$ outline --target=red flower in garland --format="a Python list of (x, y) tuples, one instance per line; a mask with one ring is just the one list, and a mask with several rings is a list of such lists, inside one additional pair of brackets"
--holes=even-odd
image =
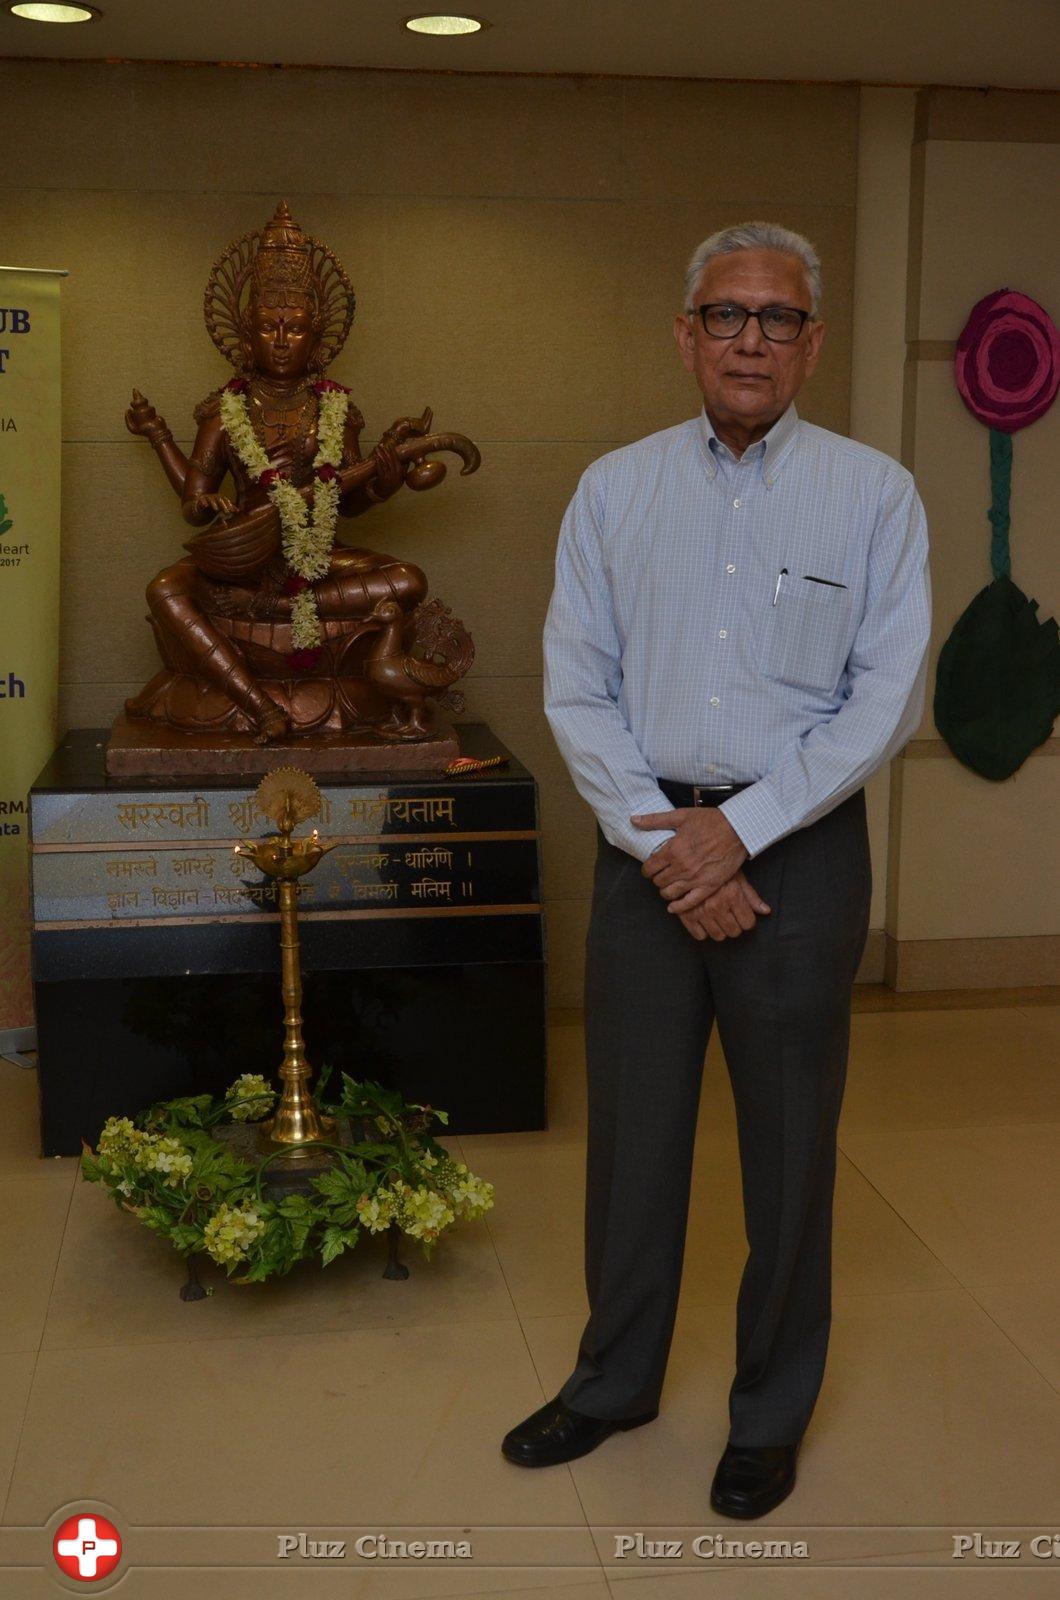
[(229, 392), (236, 394), (243, 394), (248, 390), (249, 386), (248, 379), (236, 376), (225, 385), (225, 389)]
[(305, 672), (310, 671), (317, 666), (323, 654), (322, 647), (317, 647), (297, 649), (289, 653), (287, 658), (290, 664), (296, 671)]
[(1010, 434), (1036, 421), (1052, 405), (1060, 385), (1060, 332), (1042, 306), (1021, 292), (1004, 289), (983, 297), (973, 308), (958, 341), (955, 362), (955, 378), (960, 395), (969, 409), (985, 426)]
[(282, 469), (272, 468), (267, 468), (260, 476), (258, 480), (259, 485), (267, 489), (273, 484), (286, 478), (287, 474)]
[(285, 579), (282, 588), (285, 595), (294, 596), (302, 592), (310, 586), (309, 580), (300, 574), (292, 571)]
[(331, 392), (351, 393), (349, 388), (331, 379), (323, 378), (311, 385), (313, 392), (318, 396)]
[(337, 472), (335, 467), (329, 463), (325, 463), (315, 469), (315, 477), (321, 482), (325, 483), (333, 481), (337, 476)]

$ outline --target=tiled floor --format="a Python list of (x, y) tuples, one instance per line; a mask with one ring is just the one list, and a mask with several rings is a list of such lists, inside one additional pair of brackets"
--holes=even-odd
[[(834, 1259), (834, 1321), (826, 1383), (800, 1455), (797, 1490), (772, 1517), (741, 1526), (710, 1513), (708, 1483), (725, 1438), (735, 1290), (744, 1257), (734, 1119), (718, 1039), (707, 1056), (681, 1305), (661, 1415), (654, 1426), (615, 1438), (573, 1466), (528, 1473), (505, 1463), (496, 1448), (505, 1429), (554, 1393), (568, 1373), (586, 1310), (582, 1274), (584, 1096), (581, 1028), (572, 1020), (552, 1029), (552, 1125), (547, 1132), (447, 1140), (497, 1190), (495, 1210), (452, 1235), (426, 1264), (410, 1250), (408, 1282), (382, 1280), (379, 1241), (321, 1273), (306, 1270), (275, 1286), (239, 1290), (215, 1275), (216, 1294), (197, 1305), (179, 1301), (180, 1263), (77, 1176), (77, 1162), (35, 1159), (35, 1077), (0, 1061), (0, 1494), (3, 1527), (26, 1567), (0, 1569), (2, 1600), (61, 1592), (41, 1567), (42, 1527), (84, 1496), (114, 1509), (143, 1555), (116, 1592), (145, 1600), (376, 1596), (554, 1594), (574, 1600), (766, 1596), (802, 1600), (1039, 1596), (1060, 1563), (954, 1562), (937, 1529), (1060, 1528), (1060, 1291), (1058, 1287), (1060, 1006), (1027, 1003), (940, 1009), (857, 1009), (841, 1132)], [(306, 1529), (320, 1539), (352, 1527), (450, 1538), (474, 1529), (475, 1563), (284, 1566), (274, 1560), (275, 1532)], [(824, 1564), (618, 1563), (611, 1529), (828, 1540)]]

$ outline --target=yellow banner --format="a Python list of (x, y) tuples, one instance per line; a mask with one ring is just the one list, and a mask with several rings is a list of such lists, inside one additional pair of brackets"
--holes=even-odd
[(0, 267), (0, 1032), (32, 1024), (29, 948), (28, 854), (28, 789), (54, 749), (57, 734), (61, 454), (59, 274)]

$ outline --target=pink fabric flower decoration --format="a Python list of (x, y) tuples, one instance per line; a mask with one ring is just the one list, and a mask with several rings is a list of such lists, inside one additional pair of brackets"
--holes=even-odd
[(323, 652), (320, 646), (310, 648), (297, 649), (289, 653), (287, 658), (294, 670), (304, 672), (311, 671), (320, 662)]
[(1010, 434), (1038, 420), (1052, 404), (1060, 387), (1060, 331), (1042, 306), (1021, 292), (1002, 289), (984, 297), (974, 306), (958, 341), (955, 362), (955, 378), (959, 393), (973, 415), (986, 426)]

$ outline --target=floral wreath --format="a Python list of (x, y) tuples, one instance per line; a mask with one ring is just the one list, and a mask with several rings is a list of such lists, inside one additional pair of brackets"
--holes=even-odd
[(283, 588), (292, 596), (292, 664), (303, 668), (314, 665), (324, 638), (312, 581), (325, 577), (330, 569), (340, 495), (337, 470), (342, 460), (345, 424), (349, 405), (349, 389), (331, 380), (322, 379), (309, 386), (319, 400), (318, 445), (312, 466), (315, 483), (312, 519), (302, 495), (283, 470), (273, 467), (253, 428), (246, 403), (247, 378), (231, 379), (220, 392), (220, 416), (233, 449), (254, 483), (264, 488), (280, 519), (283, 555), (290, 572)]
[[(114, 1201), (187, 1258), (205, 1254), (224, 1268), (235, 1283), (254, 1283), (285, 1274), (300, 1260), (318, 1258), (323, 1267), (357, 1244), (363, 1234), (400, 1233), (419, 1242), (428, 1258), (440, 1236), (458, 1219), (479, 1219), (493, 1204), (494, 1188), (457, 1160), (428, 1132), (431, 1120), (449, 1121), (445, 1111), (411, 1102), (373, 1082), (358, 1082), (343, 1072), (341, 1098), (326, 1110), (349, 1119), (364, 1133), (355, 1143), (334, 1147), (335, 1163), (311, 1182), (310, 1192), (271, 1198), (264, 1192), (271, 1155), (254, 1164), (242, 1159), (212, 1131), (222, 1124), (260, 1121), (271, 1113), (276, 1092), (260, 1074), (242, 1074), (219, 1099), (208, 1094), (163, 1101), (134, 1117), (109, 1117), (93, 1150), (86, 1143), (80, 1163), (84, 1179), (99, 1183)], [(330, 1076), (326, 1067), (320, 1073), (318, 1092)]]

